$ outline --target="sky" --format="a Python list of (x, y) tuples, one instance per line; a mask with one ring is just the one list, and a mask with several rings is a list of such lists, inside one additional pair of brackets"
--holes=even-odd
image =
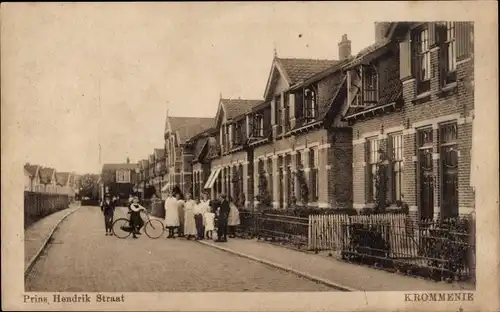
[[(27, 162), (53, 167), (60, 171), (99, 172), (103, 163), (122, 163), (129, 157), (133, 163), (148, 156), (156, 148), (162, 148), (166, 113), (172, 116), (215, 117), (219, 97), (262, 99), (275, 48), (279, 57), (338, 59), (338, 43), (344, 33), (352, 41), (352, 52), (355, 53), (374, 42), (374, 19), (370, 19), (371, 14), (349, 14), (336, 2), (304, 3), (211, 3), (67, 3), (38, 3), (19, 5), (3, 20), (2, 29), (9, 34), (9, 45), (3, 48), (9, 79), (2, 84), (10, 95), (8, 104), (18, 116), (17, 126), (22, 134), (22, 157)], [(101, 144), (101, 163), (98, 149)]]

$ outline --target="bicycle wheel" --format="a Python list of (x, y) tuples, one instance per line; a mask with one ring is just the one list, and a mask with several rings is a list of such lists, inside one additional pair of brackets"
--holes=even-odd
[(144, 229), (144, 231), (149, 238), (156, 239), (160, 237), (161, 237), (164, 232), (164, 227), (163, 223), (159, 220), (155, 219), (151, 219), (145, 224)]
[(131, 235), (132, 229), (130, 225), (129, 220), (125, 218), (120, 218), (116, 220), (115, 220), (112, 226), (113, 234), (117, 237), (121, 239), (127, 238), (127, 237)]

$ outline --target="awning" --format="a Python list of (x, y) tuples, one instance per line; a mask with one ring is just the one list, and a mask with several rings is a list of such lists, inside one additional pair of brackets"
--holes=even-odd
[(212, 171), (204, 186), (204, 189), (211, 189), (213, 186), (222, 168), (215, 169), (217, 170)]

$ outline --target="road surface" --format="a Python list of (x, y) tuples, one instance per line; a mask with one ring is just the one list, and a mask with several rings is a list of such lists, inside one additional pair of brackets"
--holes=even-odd
[[(191, 241), (183, 239), (150, 239), (144, 233), (140, 239), (119, 239), (113, 236), (105, 236), (103, 217), (98, 207), (83, 207), (63, 221), (53, 239), (33, 268), (25, 282), (26, 291), (63, 292), (157, 292), (180, 291), (277, 291), (284, 292), (307, 291), (336, 291), (328, 287), (275, 268)], [(121, 210), (115, 214), (123, 216), (125, 211)]]

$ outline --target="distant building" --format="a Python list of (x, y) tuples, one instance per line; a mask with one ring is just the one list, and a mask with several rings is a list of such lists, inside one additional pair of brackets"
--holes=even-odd
[(109, 192), (112, 196), (116, 195), (122, 198), (128, 198), (130, 194), (134, 194), (139, 192), (136, 186), (139, 168), (138, 164), (132, 163), (123, 163), (119, 164), (104, 164), (100, 176), (100, 189), (101, 197), (103, 192)]

